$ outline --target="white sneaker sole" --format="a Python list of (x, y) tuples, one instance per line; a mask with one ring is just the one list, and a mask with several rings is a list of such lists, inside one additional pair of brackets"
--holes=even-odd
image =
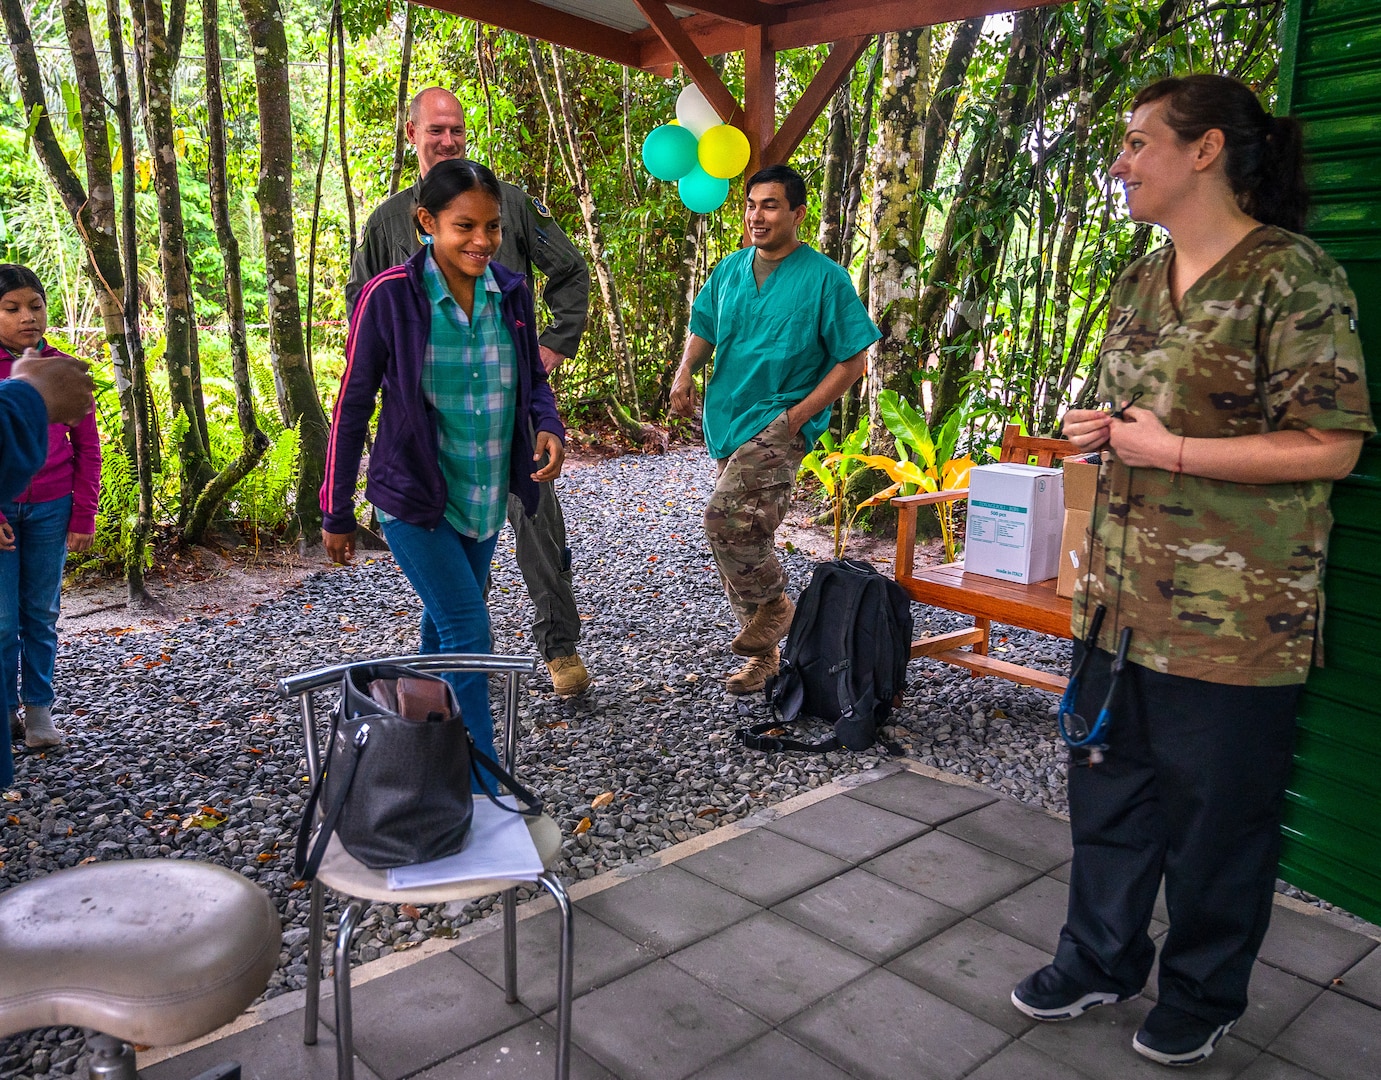
[(1165, 1066), (1178, 1067), (1194, 1065), (1208, 1058), (1221, 1040), (1232, 1028), (1236, 1021), (1219, 1026), (1203, 1044), (1189, 1051), (1173, 1054), (1160, 1051), (1142, 1042), (1140, 1032), (1133, 1038), (1133, 1047), (1136, 1052), (1149, 1059)]
[(1023, 1001), (1014, 990), (1011, 994), (1011, 1002), (1019, 1011), (1036, 1020), (1044, 1022), (1057, 1022), (1073, 1019), (1096, 1007), (1131, 1000), (1132, 995), (1124, 998), (1114, 993), (1102, 992), (1091, 992), (1072, 1002), (1055, 1009), (1039, 1009)]

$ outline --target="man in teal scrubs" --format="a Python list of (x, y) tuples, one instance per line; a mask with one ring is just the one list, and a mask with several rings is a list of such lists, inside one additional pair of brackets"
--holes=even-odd
[(706, 532), (727, 596), (742, 628), (729, 647), (748, 662), (726, 682), (731, 693), (744, 694), (759, 691), (779, 667), (779, 642), (789, 628), (795, 605), (785, 594), (786, 575), (774, 552), (774, 535), (787, 509), (801, 460), (827, 426), (830, 406), (864, 373), (866, 348), (880, 337), (845, 269), (796, 238), (806, 213), (804, 179), (787, 165), (773, 165), (754, 174), (746, 184), (745, 228), (751, 245), (729, 255), (716, 266), (694, 302), (687, 341), (671, 390), (672, 413), (689, 417), (695, 408), (692, 374), (714, 358), (714, 368), (706, 386), (703, 419), (704, 440), (717, 468), (716, 486), (705, 513)]

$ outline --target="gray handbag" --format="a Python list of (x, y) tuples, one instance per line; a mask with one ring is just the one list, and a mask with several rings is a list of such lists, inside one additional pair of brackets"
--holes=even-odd
[[(368, 665), (352, 667), (343, 678), (340, 701), (332, 712), (323, 769), (313, 785), (299, 829), (294, 871), (299, 880), (313, 880), (333, 832), (347, 852), (370, 869), (384, 869), (429, 861), (459, 852), (464, 845), (473, 817), (472, 776), (479, 780), (481, 768), (502, 783), (523, 807), (513, 812), (536, 817), (543, 804), (498, 764), (475, 748), (448, 683), (441, 679), (404, 666)], [(322, 808), (322, 822), (313, 843), (311, 834), (319, 804)], [(490, 795), (495, 804), (512, 811)]]

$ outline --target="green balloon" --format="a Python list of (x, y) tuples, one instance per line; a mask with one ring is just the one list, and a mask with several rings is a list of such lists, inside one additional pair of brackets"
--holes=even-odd
[(718, 209), (726, 200), (730, 185), (729, 180), (713, 177), (706, 172), (697, 162), (695, 167), (678, 181), (679, 194), (685, 206), (693, 212), (708, 213)]
[(687, 128), (666, 124), (654, 128), (646, 137), (642, 147), (642, 156), (645, 167), (655, 177), (662, 180), (679, 180), (698, 166), (698, 140)]

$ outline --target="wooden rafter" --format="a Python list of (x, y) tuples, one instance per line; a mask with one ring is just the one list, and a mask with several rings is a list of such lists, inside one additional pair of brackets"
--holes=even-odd
[(854, 66), (872, 40), (871, 36), (866, 35), (837, 41), (832, 47), (828, 56), (762, 153), (764, 163), (783, 162), (789, 158), (837, 89), (851, 74)]
[(724, 123), (742, 126), (744, 118), (743, 109), (723, 83), (718, 74), (709, 64), (705, 56), (686, 34), (680, 23), (662, 0), (634, 0), (635, 4), (648, 20), (675, 60), (682, 65)]
[[(767, 44), (776, 51), (832, 42), (849, 37), (900, 31), (920, 26), (954, 22), (979, 15), (1000, 13), (1042, 6), (1043, 0), (859, 0), (817, 0), (783, 7), (785, 17), (767, 27)], [(705, 56), (738, 51), (742, 46), (742, 28), (710, 15), (696, 14), (680, 20), (680, 26)], [(630, 35), (640, 49), (641, 67), (650, 68), (677, 60), (650, 28)]]
[(744, 26), (766, 26), (782, 21), (786, 14), (785, 9), (779, 5), (764, 3), (759, 0), (675, 0), (677, 7), (715, 16)]
[(425, 0), (428, 6), (472, 19), (479, 22), (568, 47), (630, 67), (643, 68), (640, 47), (630, 35), (600, 23), (548, 7), (530, 0), (504, 0), (502, 9), (497, 9), (492, 0)]

